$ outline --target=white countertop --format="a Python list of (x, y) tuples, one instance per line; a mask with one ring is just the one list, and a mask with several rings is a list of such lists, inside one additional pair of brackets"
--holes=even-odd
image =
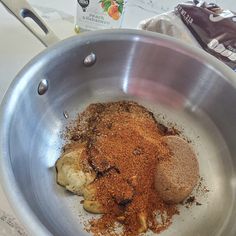
[[(44, 46), (33, 36), (11, 15), (10, 15), (0, 3), (0, 83), (0, 102), (1, 104), (4, 94), (15, 76), (24, 65), (32, 58), (41, 51), (44, 50)], [(53, 30), (60, 38), (65, 38), (74, 34), (73, 16), (75, 12), (76, 0), (30, 0), (30, 2)], [(125, 28), (136, 28), (139, 21), (165, 11), (171, 10), (180, 1), (172, 0), (134, 0), (129, 0), (132, 13), (135, 11), (137, 14), (131, 14), (127, 13), (123, 23)], [(18, 228), (14, 213), (10, 206), (4, 193), (0, 185), (0, 235), (24, 235), (22, 228)], [(236, 11), (235, 0), (214, 1), (224, 7)], [(17, 228), (19, 232), (13, 230), (8, 232), (6, 228)], [(6, 227), (4, 228), (4, 223)]]

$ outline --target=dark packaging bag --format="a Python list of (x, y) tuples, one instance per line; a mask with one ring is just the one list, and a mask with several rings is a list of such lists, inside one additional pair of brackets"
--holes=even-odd
[(199, 43), (203, 49), (217, 58), (223, 62), (236, 71), (236, 13), (228, 10), (225, 10), (216, 5), (211, 3), (209, 4), (203, 1), (191, 1), (178, 5), (175, 9), (175, 13), (181, 18), (183, 22), (193, 35)]

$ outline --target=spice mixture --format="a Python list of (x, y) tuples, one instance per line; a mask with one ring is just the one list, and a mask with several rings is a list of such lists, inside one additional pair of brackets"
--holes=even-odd
[(126, 101), (103, 103), (90, 104), (85, 111), (78, 116), (75, 127), (69, 130), (69, 143), (65, 147), (65, 151), (78, 148), (78, 144), (82, 144), (86, 147), (80, 158), (84, 161), (95, 175), (94, 180), (86, 186), (83, 193), (84, 197), (84, 208), (94, 213), (103, 213), (99, 219), (94, 219), (89, 222), (89, 226), (87, 230), (95, 235), (123, 235), (130, 236), (138, 235), (149, 230), (158, 233), (165, 229), (171, 224), (173, 215), (178, 214), (177, 205), (166, 203), (159, 197), (154, 185), (154, 178), (156, 167), (158, 161), (170, 158), (171, 154), (166, 144), (162, 141), (162, 137), (166, 135), (176, 135), (174, 131), (167, 128), (157, 122), (150, 111), (134, 102)]

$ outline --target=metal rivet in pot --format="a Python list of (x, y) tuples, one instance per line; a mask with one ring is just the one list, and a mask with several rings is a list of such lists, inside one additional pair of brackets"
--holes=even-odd
[(47, 92), (48, 88), (48, 81), (46, 79), (42, 79), (44, 80), (41, 80), (38, 86), (38, 93), (39, 95), (43, 95)]
[(96, 55), (93, 53), (91, 53), (87, 56), (86, 56), (83, 62), (85, 66), (91, 66), (95, 64), (96, 60)]

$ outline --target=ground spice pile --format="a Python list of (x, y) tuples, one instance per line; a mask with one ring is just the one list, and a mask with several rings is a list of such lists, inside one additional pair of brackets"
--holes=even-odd
[(154, 183), (155, 168), (159, 160), (170, 158), (171, 154), (166, 144), (161, 141), (161, 138), (166, 135), (174, 134), (173, 132), (157, 122), (151, 112), (134, 102), (123, 101), (119, 102), (103, 103), (92, 104), (82, 113), (78, 117), (76, 125), (70, 132), (70, 148), (76, 147), (77, 143), (86, 143), (86, 155), (83, 156), (92, 168), (96, 174), (94, 182), (90, 184), (95, 191), (94, 195), (94, 199), (100, 203), (103, 213), (99, 219), (90, 220), (89, 231), (96, 235), (125, 235), (129, 236), (138, 235), (149, 230), (158, 233), (167, 228), (171, 223), (173, 215), (178, 213), (176, 205), (168, 205), (160, 198), (155, 190)]

